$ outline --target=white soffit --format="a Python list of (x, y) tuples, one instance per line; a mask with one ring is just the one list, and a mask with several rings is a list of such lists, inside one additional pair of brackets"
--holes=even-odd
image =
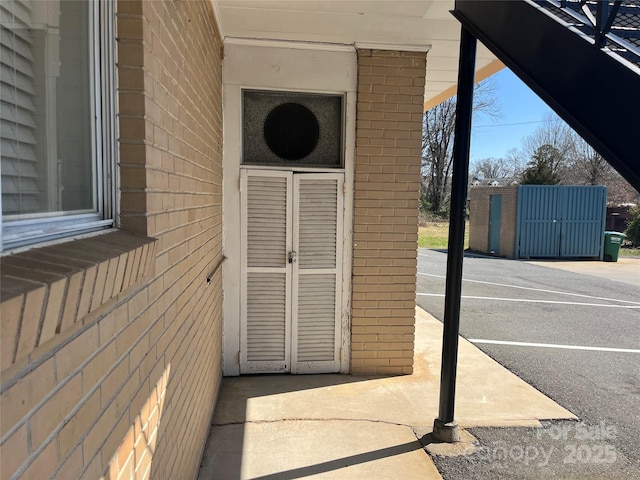
[[(425, 96), (425, 107), (431, 107), (454, 94), (457, 77), (460, 24), (449, 12), (454, 6), (454, 0), (211, 0), (221, 25), (224, 37), (310, 42), (319, 43), (353, 45), (360, 48), (383, 48), (414, 51), (428, 51)], [(477, 68), (478, 80), (498, 71), (502, 66), (486, 48), (478, 43)]]

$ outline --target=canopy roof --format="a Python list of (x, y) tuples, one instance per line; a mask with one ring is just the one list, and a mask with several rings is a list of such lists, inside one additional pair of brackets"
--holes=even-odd
[[(430, 108), (456, 93), (460, 30), (460, 24), (450, 13), (454, 6), (454, 0), (211, 0), (217, 13), (223, 37), (310, 42), (356, 46), (360, 48), (366, 48), (428, 51), (428, 63), (425, 92), (425, 108)], [(490, 51), (479, 44), (476, 66), (476, 79), (481, 80), (504, 67)]]

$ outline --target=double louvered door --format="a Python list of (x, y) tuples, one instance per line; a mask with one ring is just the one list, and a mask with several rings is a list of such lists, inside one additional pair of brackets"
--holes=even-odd
[(243, 170), (241, 179), (242, 211), (242, 282), (241, 373), (267, 373), (280, 372), (303, 373), (321, 373), (340, 371), (339, 359), (342, 275), (343, 174), (278, 172), (261, 170)]

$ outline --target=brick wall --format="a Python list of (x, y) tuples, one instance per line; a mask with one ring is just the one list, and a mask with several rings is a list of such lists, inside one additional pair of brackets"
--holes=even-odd
[[(130, 477), (131, 472), (153, 478), (193, 478), (196, 473), (221, 377), (221, 269), (215, 269), (221, 258), (222, 161), (221, 84), (220, 42), (209, 2), (135, 1), (117, 3), (121, 213), (121, 231), (3, 258), (2, 301), (2, 347), (0, 457), (3, 478), (69, 478)], [(5, 338), (12, 338), (9, 349), (5, 350)], [(11, 273), (4, 266), (13, 264)]]
[(413, 367), (417, 256), (418, 202), (420, 179), (422, 119), (426, 61), (425, 53), (367, 50), (358, 50), (358, 75), (355, 182), (354, 189), (354, 225), (351, 374), (411, 374)]
[(495, 192), (495, 188), (471, 187), (469, 191), (469, 248), (474, 251), (487, 253), (488, 249), (490, 192)]
[(499, 255), (509, 258), (513, 258), (515, 254), (515, 248), (517, 213), (517, 198), (518, 186), (511, 187), (474, 187), (470, 189), (469, 247), (471, 250), (488, 253), (489, 249), (489, 230), (490, 196), (495, 195), (502, 195), (500, 233), (500, 250)]
[(501, 250), (501, 254), (508, 258), (514, 258), (515, 254), (516, 238), (517, 210), (517, 202), (518, 186), (508, 187), (503, 189), (502, 205), (501, 232), (500, 238)]

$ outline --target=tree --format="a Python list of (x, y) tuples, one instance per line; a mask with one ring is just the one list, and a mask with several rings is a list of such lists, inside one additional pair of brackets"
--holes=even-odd
[(632, 246), (636, 247), (640, 246), (640, 204), (633, 207), (630, 211), (631, 217), (628, 222), (628, 226), (624, 233), (627, 235), (626, 241), (630, 243)]
[(549, 146), (553, 147), (553, 156), (547, 160), (552, 161), (551, 169), (558, 178), (558, 183), (569, 183), (567, 178), (570, 164), (575, 152), (576, 146), (576, 134), (566, 123), (555, 114), (550, 112), (543, 117), (542, 125), (531, 134), (523, 138), (522, 143), (522, 154), (524, 158), (533, 158), (542, 146)]
[(501, 158), (494, 158), (487, 158), (474, 163), (471, 175), (479, 177), (481, 175), (487, 178), (507, 178), (511, 177), (513, 171), (507, 161)]
[(568, 178), (572, 183), (582, 185), (605, 185), (611, 180), (615, 173), (614, 169), (610, 166), (608, 162), (584, 140), (575, 134), (573, 157), (568, 166)]
[(511, 148), (506, 152), (505, 161), (509, 167), (511, 171), (510, 176), (514, 178), (519, 178), (522, 173), (522, 166), (524, 162), (520, 153), (517, 148)]
[(450, 98), (424, 113), (422, 144), (422, 173), (425, 186), (425, 204), (434, 213), (441, 213), (446, 202), (447, 198), (448, 180), (451, 173), (453, 142), (455, 122), (456, 98)]
[(602, 185), (607, 187), (608, 191), (607, 196), (608, 204), (615, 205), (637, 202), (640, 195), (604, 158), (583, 139), (574, 132), (574, 150), (567, 166), (564, 182), (577, 185)]
[(557, 170), (561, 153), (552, 145), (545, 144), (538, 147), (523, 173), (521, 180), (521, 184), (538, 185), (556, 185), (560, 183), (561, 179)]
[(627, 181), (617, 172), (614, 171), (611, 179), (609, 179), (605, 185), (607, 188), (607, 203), (610, 205), (617, 205), (635, 203), (640, 203), (640, 193)]
[[(448, 209), (450, 190), (450, 178), (452, 173), (454, 129), (455, 125), (456, 97), (453, 97), (430, 109), (424, 114), (423, 121), (422, 150), (422, 175), (425, 188), (425, 198), (423, 204), (428, 206), (431, 212), (437, 214), (444, 214)], [(486, 80), (476, 85), (474, 89), (474, 101), (473, 105), (474, 115), (482, 114), (496, 118), (499, 114), (499, 106), (495, 97), (495, 84), (490, 80)]]

